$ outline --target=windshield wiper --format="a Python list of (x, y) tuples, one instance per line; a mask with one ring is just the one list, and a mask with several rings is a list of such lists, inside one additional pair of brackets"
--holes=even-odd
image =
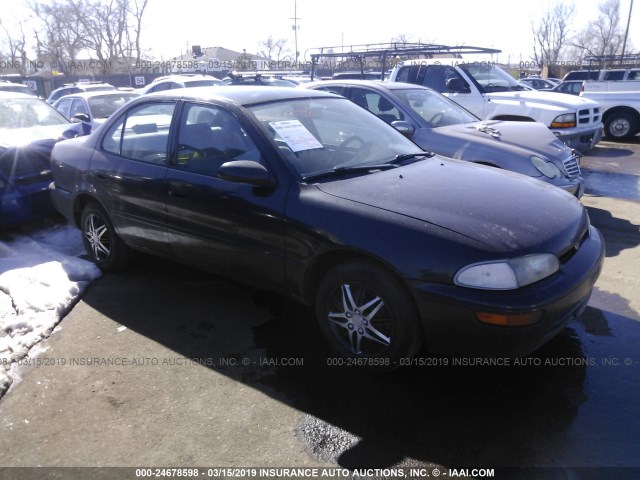
[(406, 160), (413, 159), (419, 157), (425, 157), (429, 158), (434, 156), (436, 154), (433, 152), (418, 152), (420, 153), (401, 154), (397, 155), (392, 161), (391, 164), (396, 164)]
[(304, 177), (304, 181), (314, 181), (323, 178), (343, 175), (350, 173), (367, 172), (379, 170), (386, 170), (400, 167), (393, 163), (385, 163), (383, 164), (375, 164), (351, 166), (336, 167), (332, 170)]

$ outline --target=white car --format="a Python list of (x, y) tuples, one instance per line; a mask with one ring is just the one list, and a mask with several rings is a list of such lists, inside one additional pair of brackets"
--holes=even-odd
[(550, 90), (557, 85), (556, 83), (546, 79), (538, 77), (528, 77), (522, 78), (519, 81), (531, 87), (536, 90)]
[(214, 77), (209, 75), (193, 74), (181, 74), (179, 75), (171, 75), (157, 78), (153, 82), (139, 90), (139, 94), (144, 94), (166, 90), (170, 90), (174, 89), (207, 86), (222, 86), (226, 85), (223, 81)]

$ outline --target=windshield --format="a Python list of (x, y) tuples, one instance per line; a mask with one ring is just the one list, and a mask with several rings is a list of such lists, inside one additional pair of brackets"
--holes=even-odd
[(299, 175), (302, 179), (333, 171), (337, 168), (355, 168), (392, 163), (398, 155), (408, 155), (424, 153), (421, 149), (393, 128), (364, 109), (344, 98), (330, 98), (300, 99), (285, 100), (249, 107), (266, 135), (275, 143), (284, 159)]
[(91, 113), (93, 118), (106, 118), (113, 114), (120, 107), (132, 99), (137, 97), (137, 94), (123, 93), (122, 94), (102, 95), (92, 97), (88, 100)]
[(52, 107), (42, 100), (35, 98), (5, 98), (0, 100), (0, 128), (25, 128), (37, 126), (43, 126), (65, 124), (71, 123), (65, 117)]
[(476, 122), (478, 119), (459, 105), (440, 94), (427, 89), (406, 89), (393, 91), (403, 102), (427, 122), (431, 128), (466, 123)]
[(482, 87), (485, 92), (523, 91), (527, 89), (516, 81), (511, 75), (499, 68), (485, 63), (471, 64), (461, 65), (460, 67)]

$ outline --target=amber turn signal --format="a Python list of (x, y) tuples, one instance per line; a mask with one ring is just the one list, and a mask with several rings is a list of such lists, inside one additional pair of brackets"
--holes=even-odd
[(523, 314), (503, 314), (487, 312), (476, 312), (476, 318), (481, 322), (486, 324), (511, 327), (525, 326), (532, 325), (538, 322), (542, 316), (542, 312), (538, 311), (539, 312), (531, 312)]

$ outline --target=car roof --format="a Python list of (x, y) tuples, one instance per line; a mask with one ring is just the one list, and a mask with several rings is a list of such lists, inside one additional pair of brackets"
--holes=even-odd
[(34, 99), (38, 100), (38, 98), (33, 95), (19, 92), (6, 91), (0, 90), (0, 98), (25, 98)]
[(238, 86), (230, 85), (223, 88), (212, 86), (196, 87), (185, 89), (177, 89), (151, 93), (141, 96), (133, 102), (142, 102), (151, 98), (166, 99), (198, 100), (202, 101), (221, 100), (241, 105), (249, 105), (268, 102), (277, 100), (290, 99), (319, 98), (319, 97), (336, 98), (336, 95), (329, 92), (315, 91), (311, 92), (308, 88), (249, 86)]
[(56, 103), (62, 99), (79, 98), (89, 99), (89, 98), (101, 96), (113, 96), (132, 95), (136, 97), (140, 94), (137, 92), (129, 91), (113, 90), (115, 91), (107, 90), (102, 91), (98, 90), (98, 91), (79, 92), (63, 96), (56, 100)]
[(317, 86), (328, 85), (355, 86), (366, 86), (381, 90), (405, 90), (409, 89), (414, 90), (427, 90), (432, 91), (432, 89), (420, 85), (403, 82), (391, 82), (379, 80), (347, 79), (331, 79), (325, 80), (316, 81), (302, 85), (303, 88), (309, 88)]

